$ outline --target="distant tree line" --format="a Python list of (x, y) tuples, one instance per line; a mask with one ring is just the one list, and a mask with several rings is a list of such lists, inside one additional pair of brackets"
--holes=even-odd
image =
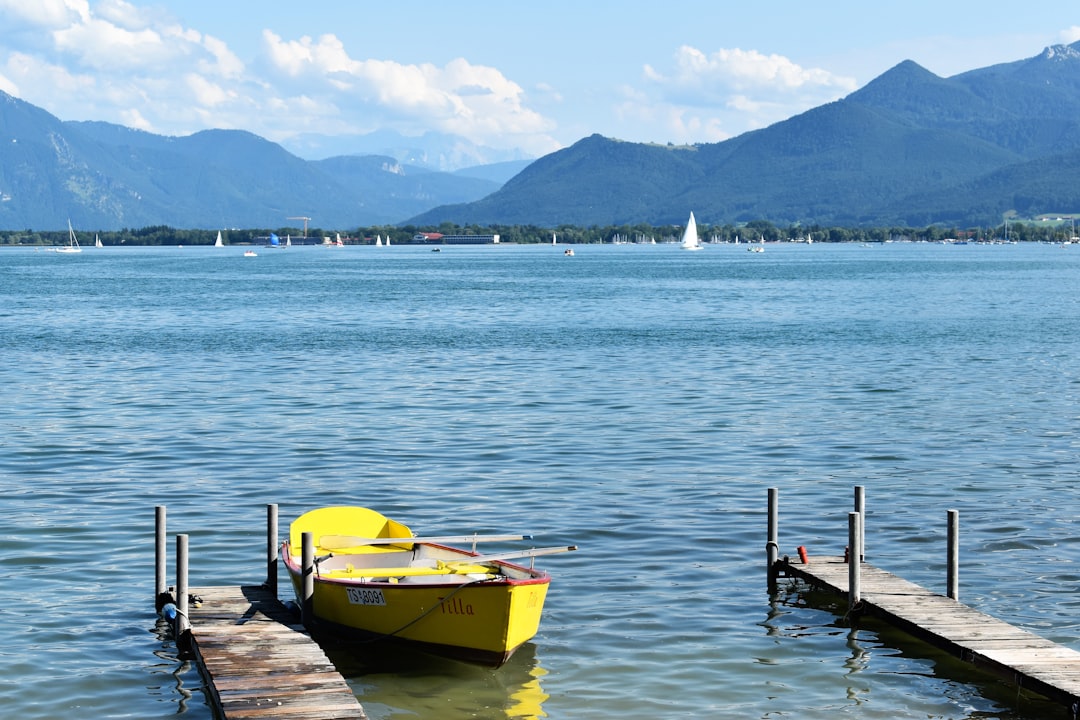
[[(550, 243), (554, 234), (562, 244), (586, 244), (620, 242), (661, 242), (679, 239), (683, 230), (679, 225), (654, 226), (644, 223), (630, 225), (581, 227), (575, 226), (541, 227), (533, 225), (459, 225), (444, 223), (436, 227), (384, 225), (356, 228), (346, 231), (309, 228), (305, 237), (301, 228), (288, 227), (221, 230), (224, 242), (229, 245), (266, 244), (273, 233), (284, 243), (287, 237), (295, 244), (319, 244), (326, 238), (336, 239), (339, 235), (346, 244), (373, 244), (378, 237), (395, 244), (410, 244), (418, 232), (449, 234), (499, 235), (503, 243)], [(902, 227), (832, 227), (820, 225), (779, 226), (765, 220), (736, 224), (711, 225), (698, 223), (698, 234), (705, 241), (730, 242), (750, 242), (805, 241), (834, 243), (853, 242), (919, 241), (938, 242), (947, 240), (978, 241), (1059, 242), (1074, 236), (1075, 228), (1068, 219), (1050, 221), (1035, 220), (1011, 222), (993, 227), (959, 228), (934, 225), (922, 228)], [(91, 245), (97, 237), (107, 246), (126, 245), (140, 246), (213, 245), (219, 230), (179, 229), (162, 225), (115, 231), (78, 231), (80, 244)], [(68, 231), (0, 231), (0, 246), (53, 246), (67, 243)]]

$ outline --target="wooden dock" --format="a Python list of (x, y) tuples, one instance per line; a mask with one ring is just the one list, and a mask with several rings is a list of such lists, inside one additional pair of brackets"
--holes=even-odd
[(201, 600), (188, 606), (192, 651), (207, 682), (207, 689), (218, 716), (227, 720), (256, 720), (264, 718), (278, 720), (367, 720), (361, 705), (343, 677), (300, 623), (271, 592), (262, 586), (192, 588), (189, 593)]
[[(859, 575), (860, 601), (854, 610), (880, 618), (918, 638), (944, 650), (981, 669), (990, 671), (1023, 688), (1031, 690), (1069, 708), (1075, 716), (1080, 708), (1080, 653), (989, 616), (944, 595), (938, 594), (871, 565), (862, 562)], [(811, 585), (846, 596), (849, 591), (849, 566), (843, 557), (810, 556), (806, 564), (785, 559), (776, 560), (770, 567), (775, 576), (797, 578)]]

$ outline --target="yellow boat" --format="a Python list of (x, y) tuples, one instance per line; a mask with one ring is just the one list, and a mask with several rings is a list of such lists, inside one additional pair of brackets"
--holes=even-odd
[[(310, 618), (316, 630), (351, 634), (364, 638), (383, 638), (407, 641), (437, 653), (494, 666), (504, 664), (519, 646), (536, 636), (550, 579), (548, 573), (512, 563), (508, 560), (575, 550), (574, 546), (536, 549), (482, 555), (475, 552), (476, 542), (522, 540), (528, 536), (491, 536), (415, 537), (409, 528), (369, 508), (342, 506), (311, 510), (292, 522), (289, 537), (280, 550), (299, 602), (303, 603), (303, 534), (311, 532), (313, 579)], [(472, 551), (449, 546), (447, 542), (472, 542)]]

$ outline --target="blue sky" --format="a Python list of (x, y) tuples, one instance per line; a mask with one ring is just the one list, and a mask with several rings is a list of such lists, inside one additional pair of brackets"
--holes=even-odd
[(848, 1), (790, 2), (547, 0), (543, 2), (310, 0), (303, 2), (228, 0), (0, 0), (0, 89), (68, 120), (103, 120), (166, 135), (182, 135), (209, 128), (246, 129), (295, 150), (298, 138), (314, 133), (329, 138), (317, 156), (333, 155), (350, 137), (387, 129), (411, 136), (430, 131), (459, 136), (474, 144), (537, 158), (593, 133), (636, 142), (711, 143), (765, 126), (846, 95), (907, 58), (942, 76), (1037, 55), (1046, 46), (1080, 40), (1080, 10), (1074, 0), (1037, 1), (996, 13), (983, 1), (878, 3)]

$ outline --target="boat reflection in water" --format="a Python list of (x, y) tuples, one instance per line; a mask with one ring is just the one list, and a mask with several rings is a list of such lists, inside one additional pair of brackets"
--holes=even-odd
[(481, 720), (538, 720), (547, 717), (542, 707), (548, 696), (543, 690), (540, 680), (548, 673), (539, 664), (534, 643), (526, 643), (501, 667), (496, 669), (433, 655), (407, 645), (387, 642), (364, 643), (338, 640), (331, 642), (321, 639), (324, 650), (355, 692), (369, 718), (376, 720), (407, 715), (418, 720), (459, 717)]

